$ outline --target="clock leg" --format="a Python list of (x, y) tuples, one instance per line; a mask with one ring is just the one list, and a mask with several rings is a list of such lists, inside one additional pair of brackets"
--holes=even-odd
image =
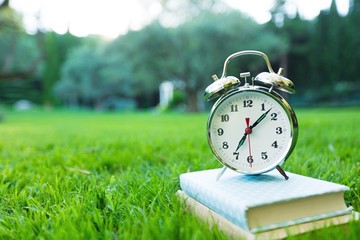
[(277, 164), (276, 168), (285, 179), (286, 180), (290, 179), (289, 178), (286, 174), (284, 170), (278, 165)]
[(227, 169), (227, 168), (225, 165), (218, 174), (216, 178), (216, 180), (217, 182), (224, 173)]

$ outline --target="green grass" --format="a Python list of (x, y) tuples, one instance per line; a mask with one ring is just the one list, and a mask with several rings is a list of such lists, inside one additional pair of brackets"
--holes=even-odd
[[(111, 113), (52, 111), (16, 112), (5, 112), (5, 119), (0, 125), (0, 239), (200, 239), (226, 239), (225, 235), (218, 230), (210, 231), (206, 225), (183, 210), (175, 195), (176, 190), (179, 189), (179, 175), (184, 172), (221, 167), (213, 156), (207, 144), (205, 127), (207, 118), (206, 114)], [(352, 205), (357, 212), (360, 207), (360, 108), (350, 109), (325, 109), (297, 110), (300, 129), (297, 147), (290, 158), (283, 166), (284, 170), (347, 185), (352, 189), (345, 196), (347, 204)], [(358, 223), (351, 223), (347, 229), (331, 228), (308, 234), (300, 237), (333, 239), (338, 238), (356, 239), (360, 234), (360, 227)]]

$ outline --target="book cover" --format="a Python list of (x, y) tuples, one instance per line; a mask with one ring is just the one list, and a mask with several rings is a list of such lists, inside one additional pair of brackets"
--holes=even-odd
[(351, 213), (352, 207), (346, 207), (344, 199), (344, 191), (349, 190), (346, 186), (312, 178), (287, 172), (290, 180), (285, 180), (276, 170), (260, 175), (244, 175), (230, 170), (226, 171), (220, 180), (216, 182), (216, 177), (220, 169), (209, 170), (180, 174), (180, 184), (181, 188), (186, 194), (243, 229), (254, 233), (273, 229), (286, 227), (292, 225)]

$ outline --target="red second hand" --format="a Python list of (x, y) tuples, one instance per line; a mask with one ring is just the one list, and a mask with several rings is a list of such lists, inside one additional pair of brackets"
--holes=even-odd
[(247, 127), (245, 130), (246, 134), (247, 132), (248, 139), (248, 143), (249, 155), (249, 159), (250, 167), (252, 167), (252, 157), (251, 150), (250, 135), (252, 131), (252, 129), (250, 127), (250, 118), (245, 118)]

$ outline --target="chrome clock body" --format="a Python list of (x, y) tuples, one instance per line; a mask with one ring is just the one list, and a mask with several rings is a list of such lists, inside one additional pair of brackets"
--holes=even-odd
[[(268, 57), (262, 52), (251, 50), (235, 52), (225, 60), (222, 75), (220, 79), (215, 75), (213, 77), (214, 82), (205, 89), (204, 98), (210, 100), (218, 98), (211, 110), (207, 124), (207, 133), (208, 141), (212, 151), (216, 157), (224, 166), (223, 170), (219, 173), (218, 178), (222, 175), (227, 168), (234, 170), (241, 173), (254, 175), (267, 172), (276, 168), (287, 180), (288, 178), (280, 166), (286, 161), (292, 152), (296, 144), (298, 135), (298, 124), (295, 112), (289, 104), (277, 91), (282, 91), (291, 94), (295, 93), (294, 83), (283, 76), (284, 71), (281, 67), (276, 74), (272, 68)], [(233, 58), (245, 55), (253, 55), (263, 57), (269, 71), (260, 73), (249, 82), (246, 77), (250, 77), (250, 72), (244, 72), (240, 73), (240, 78), (244, 78), (244, 84), (237, 78), (226, 74), (228, 64)]]

